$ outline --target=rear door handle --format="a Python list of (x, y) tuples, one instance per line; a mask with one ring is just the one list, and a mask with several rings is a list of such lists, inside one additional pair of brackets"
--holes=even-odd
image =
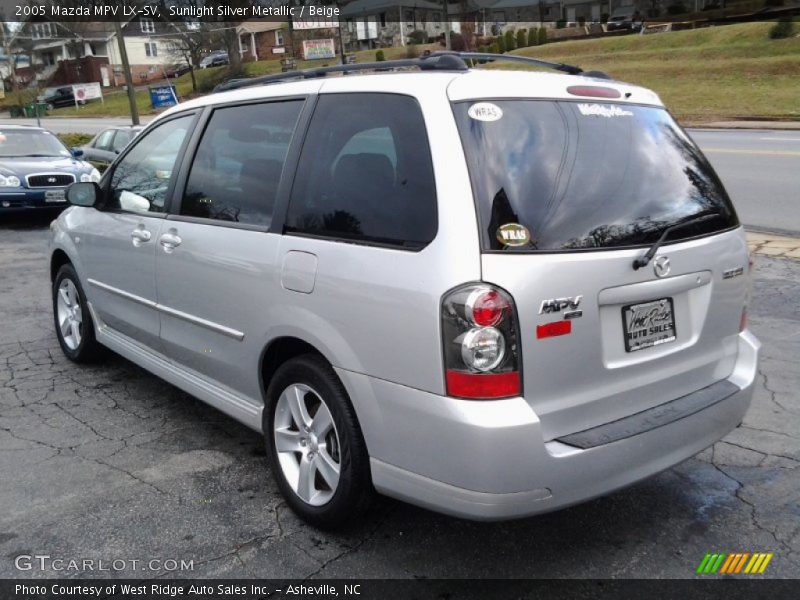
[(132, 242), (135, 247), (139, 247), (143, 243), (150, 241), (152, 236), (150, 231), (146, 230), (143, 225), (141, 225), (131, 232)]
[(182, 239), (177, 235), (177, 231), (173, 228), (166, 233), (161, 236), (159, 241), (162, 246), (167, 253), (171, 253), (174, 249), (182, 243)]

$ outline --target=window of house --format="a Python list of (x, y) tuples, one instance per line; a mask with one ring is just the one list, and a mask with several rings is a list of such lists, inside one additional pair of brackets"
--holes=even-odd
[(432, 14), (432, 22), (435, 23), (440, 23), (441, 21), (441, 13), (435, 10)]
[(114, 168), (110, 186), (109, 208), (140, 212), (164, 212), (169, 186), (172, 179), (176, 162), (187, 135), (195, 119), (194, 115), (187, 115), (167, 121), (157, 126), (139, 140)]
[(180, 209), (182, 215), (268, 227), (271, 222), (286, 155), (303, 102), (298, 100), (221, 108), (215, 110), (205, 131), (196, 153)]
[(158, 56), (158, 47), (156, 42), (145, 42), (145, 48), (146, 56), (150, 57), (154, 57)]
[(33, 25), (32, 37), (36, 39), (55, 37), (57, 29), (55, 23), (45, 22), (43, 23), (37, 23)]
[(155, 22), (151, 19), (146, 19), (142, 18), (140, 22), (141, 31), (145, 33), (155, 33)]
[(381, 27), (386, 27), (386, 14), (387, 13), (383, 12), (381, 13), (380, 14), (380, 23)]
[(433, 171), (424, 122), (417, 101), (411, 97), (392, 94), (363, 93), (359, 94), (333, 94), (320, 97), (298, 165), (298, 171), (304, 177), (298, 177), (292, 191), (286, 226), (286, 231), (361, 242), (383, 244), (415, 249), (423, 247), (433, 239), (437, 230), (437, 208)]
[(284, 41), (283, 32), (282, 30), (276, 30), (275, 33), (275, 45), (278, 46), (282, 46), (284, 45)]

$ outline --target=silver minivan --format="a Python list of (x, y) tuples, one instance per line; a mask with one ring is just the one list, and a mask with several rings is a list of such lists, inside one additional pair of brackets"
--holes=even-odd
[(98, 183), (74, 183), (67, 195), (73, 205), (53, 223), (50, 258), (55, 326), (62, 351), (76, 363), (94, 359), (107, 347), (264, 434), (271, 472), (290, 506), (303, 518), (322, 527), (341, 523), (364, 509), (374, 491), (454, 516), (486, 520), (522, 517), (571, 505), (631, 484), (693, 456), (737, 427), (750, 404), (760, 344), (746, 327), (750, 265), (745, 236), (729, 198), (704, 156), (651, 91), (563, 65), (550, 65), (566, 74), (469, 68), (467, 61), (502, 56), (445, 53), (377, 65), (387, 72), (367, 73), (370, 65), (347, 65), (236, 82), (233, 89), (180, 104), (160, 116), (121, 153)]

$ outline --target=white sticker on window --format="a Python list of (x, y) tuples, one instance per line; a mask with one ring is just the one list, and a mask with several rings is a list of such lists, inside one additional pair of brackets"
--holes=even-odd
[(578, 108), (582, 115), (587, 116), (599, 116), (607, 118), (618, 117), (633, 116), (633, 112), (620, 108), (619, 106), (611, 105), (589, 104), (578, 104)]
[(486, 122), (492, 122), (501, 119), (503, 115), (501, 108), (494, 104), (486, 102), (481, 102), (472, 105), (468, 111), (468, 115), (473, 119)]

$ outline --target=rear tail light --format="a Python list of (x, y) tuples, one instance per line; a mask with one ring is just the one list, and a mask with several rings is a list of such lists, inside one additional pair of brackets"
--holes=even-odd
[(521, 393), (520, 359), (518, 344), (517, 321), (513, 301), (507, 293), (495, 287), (484, 284), (471, 284), (449, 292), (442, 300), (442, 328), (446, 387), (448, 396), (471, 399), (494, 399), (516, 396)]

